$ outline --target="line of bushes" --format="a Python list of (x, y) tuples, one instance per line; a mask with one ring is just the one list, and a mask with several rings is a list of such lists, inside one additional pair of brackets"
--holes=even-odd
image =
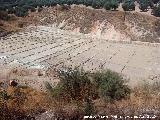
[[(37, 9), (34, 9), (37, 8), (37, 5), (40, 10), (37, 11), (41, 11), (42, 7), (45, 6), (56, 6), (57, 4), (62, 5), (70, 5), (74, 4), (78, 5), (82, 4), (86, 6), (90, 6), (96, 9), (100, 9), (103, 8), (107, 10), (116, 10), (122, 1), (122, 7), (124, 11), (130, 11), (135, 10), (135, 7), (134, 0), (19, 0), (15, 2), (8, 2), (10, 3), (5, 2), (1, 2), (0, 9), (2, 11), (8, 11), (9, 14), (14, 14), (19, 17), (23, 17), (27, 15), (28, 14), (28, 10), (30, 10), (33, 12)], [(153, 9), (152, 12), (154, 16), (160, 17), (160, 1), (158, 0), (138, 0), (139, 6), (139, 7), (141, 10), (142, 11), (147, 11), (149, 7)]]

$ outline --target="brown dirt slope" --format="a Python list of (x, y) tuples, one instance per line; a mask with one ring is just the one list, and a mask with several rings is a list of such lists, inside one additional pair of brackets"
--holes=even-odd
[(31, 13), (29, 17), (28, 18), (29, 21), (34, 21), (31, 23), (42, 24), (51, 24), (53, 23), (61, 29), (72, 30), (87, 34), (92, 34), (101, 36), (103, 38), (112, 39), (114, 36), (110, 34), (115, 34), (116, 38), (114, 39), (125, 40), (130, 40), (148, 42), (160, 42), (160, 25), (159, 18), (154, 17), (154, 16), (143, 14), (136, 12), (111, 11), (99, 10), (95, 10), (91, 8), (87, 8), (82, 6), (72, 6), (71, 8), (67, 10), (61, 7), (57, 7), (44, 9), (41, 13)]
[(59, 6), (55, 7), (42, 9), (44, 10), (42, 12), (38, 12), (30, 13), (28, 17), (22, 18), (17, 18), (17, 20), (9, 22), (9, 25), (2, 27), (0, 28), (8, 29), (9, 26), (9, 31), (13, 30), (13, 28), (17, 30), (19, 30), (20, 25), (18, 24), (25, 24), (22, 26), (31, 25), (29, 24), (38, 25), (44, 25), (53, 24), (57, 26), (62, 29), (68, 30), (72, 30), (87, 34), (96, 35), (96, 36), (108, 39), (121, 41), (122, 40), (130, 41), (130, 40), (134, 41), (153, 42), (160, 42), (160, 25), (159, 18), (154, 17), (154, 16), (143, 14), (136, 12), (111, 11), (99, 10), (95, 10), (91, 8), (87, 8), (82, 6), (72, 6), (71, 8), (67, 9), (63, 7), (63, 8)]

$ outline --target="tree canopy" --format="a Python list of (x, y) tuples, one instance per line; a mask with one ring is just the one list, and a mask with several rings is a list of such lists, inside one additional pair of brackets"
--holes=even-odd
[[(34, 12), (36, 7), (38, 6), (38, 8), (43, 8), (43, 6), (56, 6), (57, 4), (62, 5), (70, 5), (74, 4), (78, 5), (82, 4), (86, 6), (90, 6), (96, 9), (100, 9), (103, 8), (106, 10), (116, 10), (121, 2), (122, 2), (122, 7), (124, 11), (128, 11), (135, 10), (135, 7), (134, 0), (0, 0), (0, 11), (8, 11), (8, 14), (13, 14), (20, 16), (24, 16), (28, 14), (28, 10), (30, 10)], [(160, 13), (159, 8), (160, 0), (138, 0), (140, 10), (145, 12), (146, 11), (148, 10), (149, 6), (151, 7), (149, 8), (153, 8), (153, 12), (152, 10), (153, 15), (158, 16), (159, 16)], [(18, 11), (20, 10), (18, 9), (23, 10), (22, 11)], [(17, 9), (14, 8), (19, 8)], [(22, 13), (23, 12), (25, 13)]]

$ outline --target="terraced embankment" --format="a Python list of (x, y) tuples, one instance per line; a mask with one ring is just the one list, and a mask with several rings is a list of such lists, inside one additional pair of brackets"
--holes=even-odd
[(83, 67), (85, 70), (94, 71), (102, 69), (110, 69), (123, 74), (130, 78), (130, 83), (133, 85), (145, 79), (148, 80), (152, 80), (159, 79), (160, 71), (160, 45), (157, 43), (132, 42), (130, 41), (113, 41), (106, 39), (101, 39), (93, 35), (87, 34), (85, 35), (81, 33), (69, 31), (61, 30), (53, 26), (40, 26), (36, 27), (30, 27), (27, 31), (23, 32), (16, 33), (0, 39), (0, 62), (1, 66), (6, 66), (4, 65), (18, 67), (24, 66), (30, 69), (42, 69), (46, 70), (48, 67), (52, 67), (58, 69), (64, 66), (72, 66), (72, 67), (76, 66)]

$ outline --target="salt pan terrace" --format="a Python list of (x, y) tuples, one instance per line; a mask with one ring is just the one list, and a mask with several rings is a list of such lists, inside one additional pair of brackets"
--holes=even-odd
[(104, 38), (102, 39), (96, 38), (96, 36), (86, 35), (69, 31), (61, 30), (51, 26), (38, 26), (31, 29), (29, 27), (26, 31), (12, 34), (7, 36), (0, 39), (0, 65), (6, 64), (12, 66), (16, 65), (25, 66), (28, 68), (32, 68), (37, 67), (35, 68), (45, 69), (49, 67), (53, 67), (58, 69), (64, 66), (69, 66), (75, 67), (73, 66), (83, 67), (85, 70), (94, 71), (102, 69), (110, 69), (123, 74), (135, 82), (139, 80), (149, 79), (153, 80), (155, 79), (159, 79), (160, 71), (160, 45), (155, 43), (148, 43), (124, 41), (111, 41)]

